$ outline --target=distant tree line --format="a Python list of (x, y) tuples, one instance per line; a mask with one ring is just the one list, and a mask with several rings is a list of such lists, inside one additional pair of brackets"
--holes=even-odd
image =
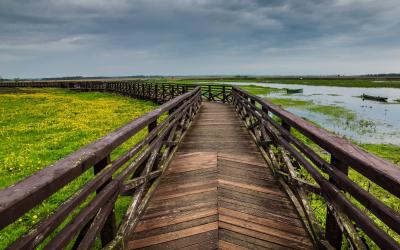
[(381, 73), (379, 74), (370, 74), (364, 75), (362, 76), (371, 77), (400, 77), (400, 73)]

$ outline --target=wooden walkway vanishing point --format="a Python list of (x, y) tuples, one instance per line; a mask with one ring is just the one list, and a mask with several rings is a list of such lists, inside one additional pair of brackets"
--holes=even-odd
[(294, 207), (266, 164), (252, 139), (231, 105), (218, 103), (204, 102), (192, 126), (183, 141), (156, 191), (153, 195), (145, 212), (135, 230), (135, 234), (127, 246), (132, 249), (243, 249), (313, 249), (310, 239), (299, 218)]

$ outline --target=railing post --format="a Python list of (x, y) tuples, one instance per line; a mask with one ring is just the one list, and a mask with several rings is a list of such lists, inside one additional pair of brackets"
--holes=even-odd
[(161, 100), (163, 103), (165, 100), (165, 84), (162, 84), (162, 94), (161, 97), (162, 95)]
[(147, 98), (151, 100), (151, 93), (152, 83), (151, 83), (149, 84), (148, 85), (148, 94)]
[(212, 97), (211, 89), (211, 85), (208, 85), (208, 101), (211, 101)]
[[(102, 245), (103, 246), (104, 246), (113, 240), (115, 236), (116, 232), (116, 222), (114, 208), (109, 215), (107, 219), (100, 234)], [(110, 162), (110, 155), (107, 155), (107, 156), (95, 165), (94, 166), (94, 175), (98, 174), (98, 173), (106, 167)], [(106, 185), (111, 181), (111, 177), (104, 185), (97, 190), (96, 191), (97, 193), (101, 192), (101, 191), (104, 187)]]
[(158, 84), (155, 84), (154, 95), (154, 99), (157, 103), (158, 99)]
[(283, 128), (289, 132), (290, 134), (291, 126), (289, 124), (282, 120), (282, 124), (281, 124)]
[(223, 103), (226, 103), (226, 91), (225, 86), (222, 86), (222, 92), (223, 98), (222, 99)]
[[(148, 125), (148, 133), (149, 133), (157, 127), (157, 119), (155, 120)], [(155, 140), (157, 138), (155, 138), (149, 142), (149, 144)], [(144, 162), (143, 168), (144, 167), (146, 163)]]
[(148, 132), (150, 133), (153, 129), (157, 127), (157, 118), (155, 121), (151, 122), (148, 126)]
[[(325, 236), (328, 242), (336, 249), (341, 249), (342, 243), (342, 233), (333, 213), (331, 212), (329, 208), (327, 208), (326, 227), (326, 231)], [(338, 159), (335, 156), (331, 155), (331, 165), (337, 169), (339, 171), (340, 171), (345, 174), (348, 175), (348, 166)], [(330, 176), (329, 181), (336, 186), (337, 186), (334, 180), (333, 180)]]
[(262, 111), (265, 112), (265, 113), (268, 117), (268, 109), (266, 107), (262, 106)]

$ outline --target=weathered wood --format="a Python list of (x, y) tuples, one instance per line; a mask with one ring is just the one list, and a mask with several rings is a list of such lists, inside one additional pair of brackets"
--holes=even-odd
[(400, 168), (391, 163), (361, 149), (355, 145), (309, 122), (283, 109), (279, 106), (261, 98), (248, 94), (247, 92), (236, 87), (233, 87), (233, 90), (246, 96), (251, 96), (251, 98), (259, 103), (271, 112), (276, 115), (289, 125), (302, 133), (319, 145), (327, 150), (332, 154), (346, 162), (347, 165), (350, 165), (358, 171), (398, 197), (400, 197), (400, 189), (395, 187), (400, 187)]
[(0, 222), (0, 228), (2, 228), (10, 223), (27, 211), (61, 188), (95, 164), (101, 160), (103, 156), (108, 154), (119, 145), (138, 132), (144, 127), (168, 110), (182, 103), (184, 100), (193, 95), (193, 93), (186, 93), (169, 102), (162, 105), (155, 110), (145, 115), (134, 120), (121, 128), (97, 141), (48, 167), (5, 189), (0, 191), (0, 215), (3, 219)]
[[(328, 241), (334, 248), (339, 249), (341, 248), (342, 244), (342, 233), (340, 228), (336, 220), (335, 216), (330, 209), (327, 209), (326, 226), (326, 237)], [(332, 166), (336, 167), (338, 171), (339, 171), (343, 172), (346, 176), (348, 173), (348, 166), (335, 157), (333, 155), (331, 158), (331, 162)], [(335, 180), (331, 179), (330, 177), (330, 182), (332, 182), (334, 186), (335, 184), (336, 186)]]
[[(297, 239), (304, 238), (307, 246), (311, 246), (307, 233), (304, 229), (290, 201), (281, 189), (259, 153), (241, 124), (236, 123), (236, 116), (226, 116), (234, 111), (228, 105), (206, 103), (202, 106), (197, 118), (180, 147), (177, 155), (166, 172), (160, 185), (156, 191), (129, 244), (133, 249), (142, 245), (135, 245), (146, 240), (146, 247), (167, 248), (169, 241), (161, 242), (157, 240), (173, 233), (199, 226), (201, 222), (208, 222), (213, 219), (210, 215), (218, 215), (219, 223), (227, 219), (235, 221), (256, 221), (254, 223), (245, 222), (241, 225), (253, 231), (255, 229), (273, 233), (278, 240), (277, 234), (282, 233), (282, 239), (290, 241), (286, 246), (304, 244)], [(230, 135), (228, 131), (231, 126), (241, 132), (241, 136), (231, 136), (229, 141), (222, 139)], [(208, 130), (211, 135), (206, 141), (198, 136), (194, 141), (191, 136)], [(219, 245), (218, 239), (204, 238), (204, 245)], [(195, 146), (188, 148), (185, 141), (190, 141), (194, 144), (202, 144), (202, 147)], [(252, 151), (247, 154), (241, 149), (251, 145)], [(221, 126), (221, 130), (210, 130), (216, 126)], [(216, 144), (217, 140), (219, 144), (215, 150), (211, 146)], [(264, 244), (276, 244), (269, 242), (264, 242)], [(248, 236), (242, 235), (242, 240)], [(195, 243), (200, 247), (202, 243)], [(214, 134), (219, 136), (213, 138)], [(234, 199), (232, 203), (229, 198)]]
[[(170, 133), (169, 141), (175, 138), (178, 142), (185, 133), (199, 106), (200, 96), (200, 87), (190, 92), (181, 95), (173, 100), (162, 105), (158, 109), (139, 118), (92, 144), (74, 153), (62, 160), (19, 183), (4, 190), (0, 191), (0, 210), (3, 226), (11, 222), (20, 215), (45, 198), (53, 193), (91, 167), (93, 166), (95, 177), (90, 181), (79, 191), (63, 204), (50, 216), (39, 223), (29, 234), (25, 235), (9, 247), (13, 249), (19, 249), (34, 248), (44, 239), (77, 207), (95, 190), (98, 194), (52, 239), (45, 247), (49, 248), (66, 246), (77, 233), (81, 232), (77, 238), (76, 247), (87, 248), (93, 244), (98, 232), (101, 236), (103, 246), (115, 238), (115, 216), (113, 210), (114, 203), (119, 192), (123, 192), (122, 183), (143, 161), (147, 161), (147, 169), (151, 169), (155, 160), (161, 166), (169, 162), (174, 151), (168, 148), (176, 148), (176, 145), (170, 145), (160, 153), (156, 146), (161, 145), (165, 137)], [(109, 161), (109, 153), (132, 136), (146, 127), (150, 130), (146, 138), (141, 141), (113, 162)], [(159, 171), (144, 173), (145, 178), (140, 177), (139, 186), (142, 180), (144, 186), (147, 181), (160, 176)], [(129, 94), (132, 89), (126, 84), (118, 83), (108, 85), (107, 88), (116, 88)], [(128, 167), (121, 172), (115, 180), (111, 179), (112, 175), (123, 165), (132, 158), (136, 158)], [(175, 110), (157, 127), (157, 118), (171, 109)], [(79, 83), (81, 89), (95, 90), (99, 89), (92, 83)], [(177, 131), (176, 126), (182, 119), (186, 120)], [(141, 205), (146, 204), (150, 190), (146, 194)], [(152, 157), (147, 157), (152, 150), (156, 150)], [(3, 216), (3, 215), (12, 215), (3, 220)], [(148, 95), (155, 94), (152, 89)], [(144, 147), (145, 150), (138, 154)], [(20, 190), (14, 193), (13, 190)], [(10, 191), (13, 195), (9, 196)], [(148, 85), (151, 89), (152, 85)]]
[(131, 249), (135, 249), (144, 247), (157, 244), (174, 240), (187, 237), (198, 234), (218, 229), (218, 224), (217, 222), (213, 222), (205, 225), (195, 227), (182, 230), (174, 232), (172, 232), (143, 239), (131, 241), (129, 245)]
[[(257, 118), (265, 129), (275, 145), (283, 146), (296, 161), (307, 170), (315, 181), (319, 184), (320, 188), (318, 193), (322, 194), (328, 204), (339, 206), (339, 209), (343, 211), (379, 245), (384, 248), (399, 248), (398, 244), (375, 224), (372, 220), (361, 211), (338, 190), (341, 189), (347, 191), (368, 209), (395, 231), (399, 230), (400, 220), (398, 213), (397, 213), (357, 185), (353, 182), (343, 173), (334, 169), (334, 163), (328, 164), (311, 149), (288, 132), (288, 126), (293, 127), (318, 144), (329, 151), (333, 157), (340, 158), (342, 162), (339, 167), (344, 166), (348, 166), (352, 167), (370, 179), (374, 175), (381, 175), (381, 171), (388, 170), (386, 174), (388, 183), (381, 182), (378, 180), (377, 184), (387, 189), (391, 186), (400, 186), (394, 182), (398, 182), (397, 173), (400, 173), (397, 167), (389, 163), (384, 163), (377, 157), (367, 153), (363, 154), (354, 151), (342, 152), (340, 150), (354, 148), (350, 143), (343, 140), (327, 140), (334, 138), (329, 133), (319, 128), (315, 130), (313, 125), (309, 126), (305, 121), (280, 108), (257, 97), (250, 95), (244, 91), (234, 88), (233, 90), (234, 102), (239, 113), (247, 127), (256, 135), (258, 127), (254, 127), (250, 126), (249, 119)], [(340, 248), (341, 241), (338, 236), (340, 236), (342, 228), (335, 224), (338, 219), (336, 215), (328, 213), (327, 228), (331, 243)], [(330, 183), (310, 164), (309, 159), (320, 168), (329, 174), (330, 178)], [(269, 111), (278, 116), (282, 121), (282, 125), (277, 124), (265, 111)], [(374, 164), (380, 162), (379, 166), (373, 166), (366, 164), (370, 158)], [(279, 164), (275, 159), (271, 159), (272, 162), (279, 168)], [(261, 105), (263, 109), (256, 108), (255, 102)], [(339, 152), (330, 147), (336, 146), (340, 149)], [(350, 157), (355, 154), (354, 159), (349, 160), (345, 157)], [(388, 189), (388, 191), (396, 195), (396, 191)], [(294, 180), (289, 172), (286, 176)], [(367, 168), (360, 171), (360, 166)], [(326, 134), (326, 138), (319, 137)], [(363, 162), (359, 161), (363, 156)], [(276, 173), (282, 173), (279, 169)], [(341, 147), (340, 142), (345, 146)], [(386, 178), (384, 175), (379, 178)], [(397, 177), (397, 181), (392, 181)], [(372, 181), (376, 182), (373, 177)], [(273, 157), (273, 153), (269, 155)], [(309, 158), (307, 160), (304, 155)]]

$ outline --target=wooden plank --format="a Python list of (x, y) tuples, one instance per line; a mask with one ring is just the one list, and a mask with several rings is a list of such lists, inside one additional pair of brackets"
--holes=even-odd
[(136, 227), (135, 232), (143, 231), (152, 229), (162, 227), (187, 221), (201, 218), (211, 216), (217, 214), (217, 208), (212, 208), (214, 209), (198, 210), (192, 211), (180, 214), (176, 214), (159, 217), (153, 219), (147, 220), (142, 220), (138, 226)]
[(290, 216), (284, 213), (280, 213), (278, 214), (276, 210), (272, 210), (267, 208), (267, 207), (255, 205), (250, 203), (234, 200), (228, 198), (222, 197), (218, 197), (218, 206), (245, 213), (265, 218), (268, 218), (277, 222), (289, 225), (294, 225), (298, 227), (303, 227), (303, 225), (299, 218)]
[(246, 171), (247, 172), (261, 174), (265, 176), (266, 179), (266, 177), (270, 177), (271, 179), (275, 179), (272, 175), (272, 173), (268, 167), (266, 166), (261, 166), (252, 164), (242, 163), (231, 161), (227, 161), (223, 159), (219, 158), (218, 159), (218, 167), (219, 169), (224, 168), (228, 168), (236, 170)]
[(267, 188), (254, 185), (251, 185), (243, 183), (238, 182), (234, 182), (220, 178), (218, 180), (218, 184), (223, 185), (232, 186), (237, 187), (243, 189), (247, 189), (253, 191), (259, 192), (272, 195), (275, 196), (281, 196), (287, 198), (287, 196), (281, 191), (277, 191)]
[[(201, 169), (212, 170), (216, 169), (218, 167), (216, 166), (210, 166), (206, 165), (200, 166), (195, 166), (185, 165), (187, 166), (180, 167), (176, 167), (172, 168), (167, 171), (169, 173), (179, 173), (186, 172), (197, 171)], [(193, 161), (196, 161), (196, 159), (193, 159)]]
[(155, 191), (155, 195), (160, 195), (165, 194), (169, 192), (180, 190), (187, 190), (193, 188), (199, 188), (202, 186), (215, 186), (218, 184), (218, 180), (214, 179), (209, 180), (205, 179), (207, 180), (202, 180), (198, 182), (190, 183), (172, 183), (174, 184), (168, 183), (168, 185), (159, 186), (156, 192)]
[(268, 242), (274, 243), (284, 247), (288, 247), (296, 249), (312, 249), (312, 247), (303, 244), (299, 244), (296, 242), (285, 240), (263, 233), (251, 230), (235, 225), (223, 222), (219, 222), (219, 227), (228, 230), (241, 234), (242, 234), (262, 240)]
[(134, 240), (146, 238), (153, 236), (164, 234), (172, 232), (178, 231), (203, 225), (218, 221), (218, 215), (216, 214), (210, 216), (192, 220), (187, 221), (175, 224), (173, 224), (162, 227), (152, 229), (135, 233), (133, 238), (130, 240)]
[(207, 240), (200, 243), (195, 244), (185, 247), (180, 248), (178, 249), (185, 250), (211, 250), (218, 249), (218, 242), (215, 240)]
[(157, 196), (152, 199), (154, 201), (158, 201), (171, 199), (184, 196), (196, 194), (206, 192), (215, 191), (215, 192), (217, 191), (217, 187), (206, 187), (204, 188), (187, 191), (177, 193), (173, 193), (166, 195), (161, 196)]
[(222, 207), (218, 207), (218, 211), (220, 215), (224, 215), (240, 219), (245, 221), (249, 221), (276, 229), (282, 231), (296, 235), (308, 236), (307, 232), (302, 227), (298, 227), (286, 224), (287, 223), (280, 223), (269, 218), (257, 217), (259, 216), (252, 215)]
[[(172, 214), (184, 212), (192, 210), (200, 210), (206, 208), (216, 207), (217, 205), (217, 201), (215, 198), (215, 201), (199, 203), (197, 202), (194, 204), (188, 206), (178, 207), (175, 206), (169, 209), (164, 208), (160, 211), (148, 210), (147, 209), (145, 215), (140, 219), (145, 220), (150, 219), (155, 217), (164, 216), (170, 214)], [(186, 203), (183, 205), (187, 205)]]
[[(218, 155), (218, 159), (224, 160), (226, 161), (230, 161), (247, 164), (249, 165), (253, 165), (262, 167), (266, 167), (266, 164), (262, 158), (261, 154), (257, 150), (254, 155), (249, 154), (251, 155), (246, 154), (246, 155), (241, 154), (237, 155), (233, 155), (229, 153), (223, 152), (219, 152)], [(249, 136), (249, 140), (251, 140), (250, 138)]]
[(150, 237), (142, 239), (130, 241), (128, 247), (131, 249), (135, 249), (142, 248), (148, 246), (170, 241), (202, 233), (209, 231), (216, 230), (218, 229), (218, 224), (217, 222), (213, 222), (208, 224), (195, 227), (178, 231)]
[[(215, 242), (216, 245), (218, 241), (218, 230), (213, 230), (207, 232), (198, 234), (191, 236), (158, 244), (145, 247), (139, 249), (154, 250), (163, 250), (168, 249), (172, 250), (175, 249), (179, 249), (190, 248), (190, 247), (198, 244), (202, 244), (205, 242)], [(215, 249), (217, 248), (213, 248), (211, 249)]]
[(268, 188), (275, 191), (280, 192), (281, 190), (279, 185), (277, 181), (275, 180), (270, 180), (272, 181), (259, 179), (256, 178), (250, 179), (243, 176), (237, 175), (235, 175), (235, 176), (231, 173), (235, 171), (230, 171), (230, 173), (227, 169), (226, 171), (219, 171), (218, 176), (219, 179), (221, 179), (233, 182), (238, 182), (246, 184), (253, 184), (262, 187)]
[(240, 192), (237, 192), (229, 189), (225, 189), (219, 186), (218, 191), (218, 197), (222, 196), (231, 199), (243, 202), (251, 203), (251, 204), (259, 206), (264, 207), (270, 211), (274, 211), (279, 214), (286, 215), (297, 219), (297, 214), (292, 206), (288, 203), (281, 203), (278, 198), (274, 200), (275, 199), (270, 199), (259, 196), (251, 195)]
[(228, 242), (244, 247), (248, 249), (262, 250), (271, 249), (275, 250), (278, 249), (288, 249), (288, 247), (283, 246), (262, 240), (243, 234), (238, 233), (221, 228), (219, 230), (219, 239)]
[(244, 220), (240, 218), (235, 218), (233, 217), (220, 214), (219, 217), (219, 221), (222, 222), (228, 223), (234, 225), (254, 231), (266, 234), (273, 236), (276, 238), (274, 242), (278, 244), (285, 244), (284, 242), (288, 241), (295, 242), (299, 244), (311, 245), (310, 241), (308, 241), (307, 237), (301, 236), (283, 231), (282, 230), (278, 230), (272, 227), (267, 226), (256, 223)]
[(148, 207), (149, 208), (157, 208), (158, 210), (167, 208), (168, 207), (177, 207), (189, 205), (207, 201), (215, 200), (216, 202), (217, 198), (217, 194), (216, 190), (214, 190), (207, 192), (197, 193), (185, 196), (177, 197), (173, 199), (165, 200), (154, 200), (153, 198)]
[(206, 175), (210, 175), (214, 177), (215, 179), (217, 176), (217, 169), (213, 168), (208, 168), (206, 169), (194, 170), (194, 171), (179, 173), (171, 173), (166, 176), (163, 177), (163, 182), (160, 184), (175, 182), (175, 183), (191, 181), (196, 180), (201, 177), (198, 176)]
[(242, 247), (229, 242), (227, 242), (223, 240), (219, 240), (219, 249), (222, 250), (245, 250), (249, 248)]

